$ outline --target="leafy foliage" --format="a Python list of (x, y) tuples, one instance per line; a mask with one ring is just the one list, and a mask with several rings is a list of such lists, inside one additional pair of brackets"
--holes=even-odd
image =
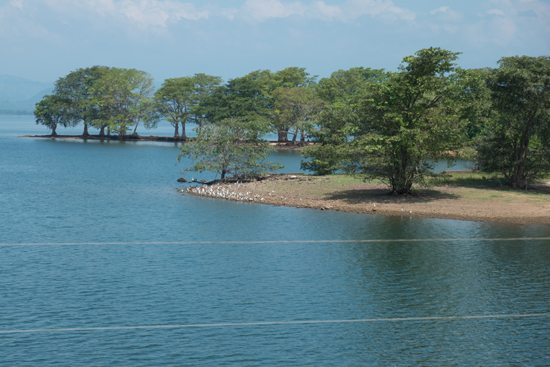
[(326, 107), (317, 117), (316, 122), (319, 128), (311, 133), (312, 139), (316, 144), (307, 147), (302, 151), (302, 155), (307, 159), (301, 162), (301, 169), (311, 171), (318, 175), (334, 174), (338, 171), (343, 171), (349, 173), (354, 173), (357, 169), (357, 164), (361, 162), (361, 158), (356, 155), (354, 150), (350, 149), (350, 143), (353, 139), (352, 132), (359, 121), (356, 111), (352, 108), (346, 108)]
[(248, 121), (261, 121), (267, 124), (270, 113), (271, 102), (270, 95), (273, 74), (268, 70), (257, 70), (245, 76), (229, 80), (226, 84), (214, 89), (210, 97), (203, 99), (201, 109), (204, 113), (207, 120), (211, 122), (215, 122), (230, 118)]
[(259, 137), (266, 133), (265, 125), (256, 121), (247, 121), (243, 119), (229, 118), (214, 123), (208, 122), (203, 124), (202, 129), (196, 129), (197, 137), (192, 141), (188, 142), (181, 147), (182, 151), (178, 157), (179, 161), (185, 156), (193, 160), (194, 164), (183, 171), (207, 171), (219, 173), (223, 179), (229, 174), (236, 176), (256, 176), (284, 167), (276, 162), (265, 162), (269, 154), (269, 143)]
[(513, 188), (527, 188), (528, 182), (550, 172), (550, 57), (544, 56), (540, 57), (516, 56), (502, 58), (499, 62), (499, 68), (493, 72), (488, 82), (492, 95), (493, 109), (495, 116), (494, 122), (491, 126), (491, 132), (480, 147), (478, 164), (487, 172), (499, 172), (509, 179)]
[(174, 137), (179, 137), (179, 124), (181, 124), (182, 130), (182, 137), (186, 137), (185, 125), (187, 121), (195, 121), (201, 126), (204, 119), (203, 115), (208, 112), (203, 105), (201, 110), (201, 104), (214, 88), (218, 87), (221, 82), (221, 78), (202, 74), (195, 74), (194, 76), (168, 79), (164, 82), (161, 88), (156, 91), (155, 96), (155, 105), (156, 111), (175, 127)]
[(300, 87), (288, 88), (282, 87), (276, 89), (272, 95), (274, 100), (273, 115), (273, 124), (279, 136), (278, 140), (283, 142), (288, 141), (288, 137), (289, 131), (293, 136), (292, 142), (295, 144), (299, 134), (301, 134), (300, 142), (304, 142), (308, 133), (313, 130), (315, 116), (319, 113), (323, 106), (323, 102), (320, 100), (312, 89), (305, 87)]
[(320, 98), (330, 104), (334, 104), (347, 105), (355, 103), (365, 94), (370, 84), (382, 82), (387, 79), (387, 73), (382, 69), (375, 69), (360, 67), (356, 67), (348, 70), (339, 70), (335, 72), (328, 78), (324, 78), (320, 80), (316, 90)]
[(41, 101), (37, 103), (34, 113), (36, 119), (36, 123), (47, 126), (51, 131), (51, 136), (57, 136), (56, 129), (59, 125), (66, 127), (73, 125), (75, 121), (71, 118), (70, 111), (70, 101), (62, 98), (56, 95), (46, 95)]
[(126, 135), (128, 130), (134, 126), (134, 134), (140, 122), (143, 121), (146, 127), (154, 126), (157, 120), (157, 117), (152, 110), (153, 80), (151, 76), (145, 72), (134, 69), (111, 68), (102, 72), (101, 77), (97, 79), (91, 89), (93, 97), (89, 99), (89, 103), (98, 109), (96, 117), (92, 122), (92, 126), (103, 129), (107, 127), (112, 131), (116, 132), (120, 135)]
[(67, 76), (58, 79), (55, 84), (54, 94), (65, 100), (70, 101), (70, 108), (69, 112), (74, 120), (80, 120), (84, 122), (84, 129), (83, 136), (88, 136), (88, 126), (93, 120), (98, 118), (98, 110), (97, 106), (94, 102), (93, 93), (93, 88), (97, 80), (110, 68), (103, 66), (95, 66), (88, 68), (81, 68), (68, 74)]
[(463, 121), (460, 115), (460, 105), (456, 98), (459, 86), (449, 74), (455, 70), (454, 62), (459, 54), (437, 48), (419, 50), (414, 56), (405, 57), (398, 73), (392, 73), (386, 82), (371, 85), (367, 98), (363, 102), (361, 108), (361, 122), (354, 133), (355, 139), (353, 143), (354, 149), (360, 150), (367, 158), (362, 170), (371, 179), (386, 179), (394, 194), (410, 194), (414, 184), (424, 184), (424, 176), (431, 173), (432, 166), (426, 162), (428, 157), (437, 158), (444, 156), (445, 152), (456, 148), (461, 136)]

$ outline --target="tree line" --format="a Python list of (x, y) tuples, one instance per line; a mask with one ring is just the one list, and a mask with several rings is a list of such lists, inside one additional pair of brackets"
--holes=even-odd
[(550, 57), (502, 57), (497, 68), (463, 69), (455, 65), (460, 53), (429, 47), (404, 58), (396, 72), (360, 67), (336, 71), (329, 77), (320, 79), (307, 73), (305, 68), (291, 67), (275, 72), (259, 70), (223, 83), (222, 78), (204, 74), (168, 79), (155, 91), (151, 75), (142, 71), (98, 66), (76, 70), (56, 82), (54, 91), (35, 106), (36, 122), (45, 125), (56, 135), (56, 127), (83, 124), (85, 136), (89, 126), (99, 129), (101, 135), (134, 135), (139, 124), (152, 129), (163, 119), (173, 125), (175, 137), (186, 138), (186, 123), (197, 124), (197, 138), (182, 146), (182, 156), (190, 156), (196, 163), (187, 170), (210, 170), (223, 174), (258, 174), (280, 166), (273, 162), (265, 162), (268, 146), (263, 136), (267, 133), (277, 133), (279, 143), (302, 144), (308, 140), (316, 143), (303, 149), (302, 168), (321, 175), (339, 172), (361, 174), (368, 179), (384, 179), (395, 194), (408, 194), (434, 172), (429, 159), (452, 159), (465, 154), (486, 171), (503, 173), (514, 188), (526, 188), (528, 183), (550, 172)]

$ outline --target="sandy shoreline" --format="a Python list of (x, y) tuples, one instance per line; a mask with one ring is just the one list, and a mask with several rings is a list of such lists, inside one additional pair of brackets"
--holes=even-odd
[(379, 215), (418, 217), (526, 224), (550, 224), (550, 184), (542, 185), (535, 190), (526, 192), (509, 190), (451, 186), (436, 186), (426, 190), (419, 190), (418, 196), (396, 196), (388, 195), (388, 189), (386, 185), (364, 183), (359, 180), (350, 182), (335, 176), (324, 177), (306, 176), (284, 176), (248, 183), (190, 187), (184, 193), (228, 200), (234, 200), (281, 206), (327, 210), (332, 210)]

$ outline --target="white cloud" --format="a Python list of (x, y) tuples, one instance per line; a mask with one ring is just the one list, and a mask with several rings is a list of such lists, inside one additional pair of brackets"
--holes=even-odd
[(445, 6), (444, 6), (442, 7), (441, 7), (437, 9), (430, 11), (430, 14), (433, 15), (437, 14), (438, 13), (443, 13), (448, 12), (446, 11), (450, 8)]
[[(340, 6), (326, 4), (324, 1), (318, 0), (305, 4), (300, 1), (290, 2), (285, 2), (278, 0), (247, 0), (243, 6), (238, 10), (238, 14), (245, 17), (250, 17), (257, 21), (263, 21), (272, 18), (284, 18), (292, 16), (298, 16), (313, 19), (349, 21), (365, 16), (369, 16), (374, 17), (388, 15), (404, 20), (412, 20), (416, 17), (413, 11), (395, 6), (391, 0), (349, 0)], [(232, 13), (231, 16), (235, 17), (236, 13)]]
[(353, 18), (357, 18), (364, 15), (368, 15), (374, 17), (384, 15), (390, 15), (402, 20), (413, 21), (416, 17), (414, 12), (408, 9), (402, 8), (395, 6), (391, 0), (350, 0), (348, 3), (348, 17)]
[(21, 10), (23, 9), (23, 1), (21, 0), (12, 0), (11, 2), (10, 0), (10, 5)]
[(209, 17), (208, 11), (198, 10), (193, 3), (184, 3), (173, 0), (123, 0), (119, 1), (111, 0), (43, 0), (43, 2), (59, 12), (71, 14), (74, 16), (79, 16), (83, 14), (91, 15), (95, 14), (105, 18), (111, 18), (130, 21), (141, 28), (154, 27), (166, 27), (169, 21), (177, 22), (183, 19), (190, 20), (197, 20)]
[(486, 13), (490, 15), (496, 15), (503, 16), (506, 14), (500, 9), (491, 9), (486, 12)]
[(337, 6), (326, 5), (323, 1), (314, 1), (311, 6), (312, 14), (313, 16), (318, 18), (331, 20), (334, 19), (343, 19), (343, 12), (341, 8)]
[(284, 3), (278, 0), (247, 0), (241, 9), (241, 13), (244, 15), (249, 16), (258, 21), (262, 21), (271, 18), (283, 18), (295, 15), (303, 16), (308, 8), (300, 2), (288, 3)]
[(241, 8), (225, 7), (219, 7), (206, 3), (202, 9), (197, 8), (193, 3), (182, 0), (10, 0), (11, 7), (25, 11), (29, 8), (41, 9), (60, 16), (63, 21), (70, 22), (72, 18), (80, 23), (84, 19), (94, 22), (94, 18), (98, 17), (104, 21), (128, 22), (139, 28), (145, 29), (150, 27), (159, 28), (166, 28), (169, 24), (185, 20), (195, 21), (216, 16), (232, 20), (237, 19), (250, 19), (260, 22), (274, 18), (285, 18), (294, 16), (303, 18), (345, 22), (357, 19), (364, 16), (377, 17), (384, 16), (400, 20), (411, 20), (415, 19), (415, 13), (407, 9), (398, 7), (390, 0), (348, 0), (339, 5), (331, 5), (322, 0), (299, 1), (279, 0), (246, 0)]

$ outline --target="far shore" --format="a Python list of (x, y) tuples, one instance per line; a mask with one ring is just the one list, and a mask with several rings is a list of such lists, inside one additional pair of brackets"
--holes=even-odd
[[(24, 135), (20, 137), (27, 138), (56, 139), (81, 140), (119, 141), (145, 141), (168, 142), (182, 143), (186, 142), (189, 138), (183, 137), (158, 136), (152, 135), (148, 136), (134, 135), (126, 135), (122, 136), (114, 135), (93, 135), (91, 134), (86, 136), (82, 135)], [(303, 143), (282, 142), (274, 141), (268, 141), (271, 147), (278, 150), (299, 150), (305, 146), (313, 144), (309, 142)]]
[(360, 177), (344, 176), (313, 176), (296, 174), (286, 175), (273, 175), (264, 180), (235, 184), (216, 184), (209, 186), (190, 187), (182, 193), (205, 196), (223, 200), (223, 193), (235, 193), (236, 197), (231, 198), (226, 194), (226, 199), (273, 205), (324, 210), (331, 210), (379, 215), (407, 217), (419, 217), (524, 224), (550, 224), (550, 182), (541, 182), (527, 190), (512, 190), (502, 186), (497, 179), (470, 172), (453, 172), (448, 182), (442, 182), (427, 188), (419, 188), (416, 195), (410, 196), (389, 195), (388, 186), (380, 183), (364, 183)]

